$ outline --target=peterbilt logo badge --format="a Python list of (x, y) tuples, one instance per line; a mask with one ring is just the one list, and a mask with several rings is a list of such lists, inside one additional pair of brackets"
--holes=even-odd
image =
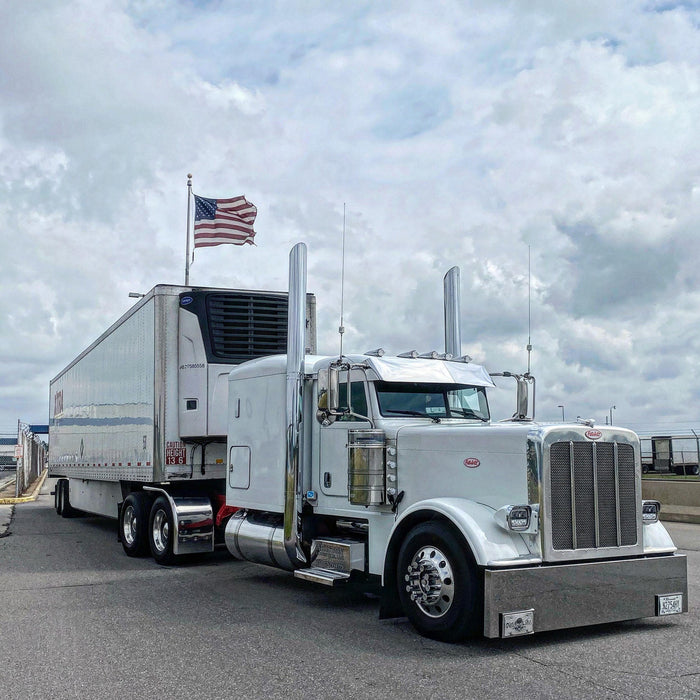
[(601, 438), (602, 437), (602, 433), (600, 430), (596, 429), (590, 429), (585, 432), (585, 437), (586, 437), (591, 440), (597, 440)]
[(466, 458), (463, 463), (466, 467), (471, 468), (476, 468), (480, 466), (480, 460), (476, 458), (472, 457), (468, 458)]

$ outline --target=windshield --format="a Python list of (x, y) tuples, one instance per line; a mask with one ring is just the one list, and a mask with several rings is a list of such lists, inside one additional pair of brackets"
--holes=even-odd
[(380, 412), (384, 416), (396, 416), (400, 415), (423, 416), (433, 418), (466, 418), (489, 421), (488, 405), (484, 388), (464, 385), (446, 384), (419, 383), (375, 382)]

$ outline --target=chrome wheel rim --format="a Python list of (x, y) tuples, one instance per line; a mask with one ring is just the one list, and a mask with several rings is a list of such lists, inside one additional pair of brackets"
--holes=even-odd
[(123, 534), (124, 540), (129, 546), (133, 545), (136, 539), (137, 524), (137, 518), (135, 508), (131, 505), (127, 505), (124, 511), (123, 518)]
[(414, 555), (407, 568), (404, 578), (406, 591), (411, 599), (424, 614), (432, 618), (439, 618), (445, 615), (451, 607), (454, 600), (454, 578), (451, 564), (443, 552), (437, 548), (428, 546), (420, 548)]
[(160, 508), (155, 514), (153, 520), (153, 526), (152, 530), (153, 542), (158, 552), (161, 553), (167, 549), (169, 538), (169, 524), (167, 514)]

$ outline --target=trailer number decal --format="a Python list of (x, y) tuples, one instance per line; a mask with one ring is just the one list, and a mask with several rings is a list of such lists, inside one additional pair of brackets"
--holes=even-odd
[(465, 459), (463, 463), (466, 467), (471, 468), (476, 468), (480, 466), (480, 461), (478, 458), (470, 457)]
[(166, 442), (166, 454), (165, 465), (182, 465), (186, 464), (186, 447), (184, 443), (180, 441)]

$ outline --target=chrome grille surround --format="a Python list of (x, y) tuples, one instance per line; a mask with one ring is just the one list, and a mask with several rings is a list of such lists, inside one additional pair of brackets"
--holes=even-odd
[(530, 432), (528, 439), (528, 482), (530, 503), (540, 502), (540, 525), (542, 553), (545, 561), (582, 560), (643, 554), (641, 510), (641, 470), (639, 439), (632, 431), (616, 428), (600, 428), (602, 435), (597, 441), (587, 438), (588, 426), (571, 426), (542, 427)]

